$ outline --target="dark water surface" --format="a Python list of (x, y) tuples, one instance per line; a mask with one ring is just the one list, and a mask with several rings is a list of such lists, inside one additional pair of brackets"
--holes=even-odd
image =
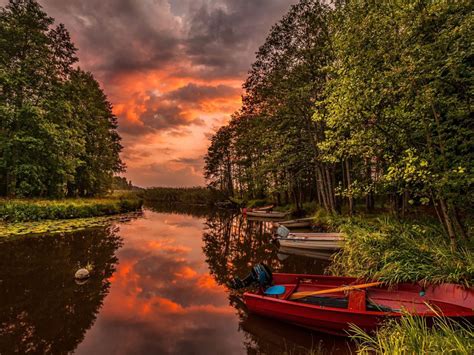
[[(0, 354), (18, 353), (137, 354), (303, 354), (311, 350), (329, 354), (349, 353), (348, 345), (344, 339), (324, 335), (273, 320), (247, 314), (236, 294), (231, 294), (224, 285), (232, 275), (245, 276), (253, 264), (264, 261), (276, 271), (305, 273), (321, 273), (328, 262), (308, 256), (279, 254), (277, 248), (270, 243), (270, 224), (259, 221), (248, 221), (240, 216), (197, 208), (185, 211), (155, 207), (145, 209), (143, 216), (124, 223), (58, 236), (31, 236), (0, 241)], [(73, 279), (74, 271), (88, 263), (93, 264), (93, 274), (86, 284), (78, 285)]]

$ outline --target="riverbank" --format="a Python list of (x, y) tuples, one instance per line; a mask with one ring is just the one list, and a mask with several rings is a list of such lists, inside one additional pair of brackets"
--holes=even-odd
[(333, 257), (332, 263), (328, 270), (331, 274), (357, 277), (369, 280), (377, 280), (392, 284), (403, 282), (417, 282), (434, 284), (445, 283), (456, 283), (471, 287), (474, 283), (474, 270), (473, 243), (468, 241), (461, 241), (455, 250), (451, 249), (448, 239), (438, 223), (429, 221), (402, 221), (386, 216), (381, 216), (368, 218), (360, 217), (351, 218), (325, 215), (318, 218), (319, 223), (327, 228), (345, 233), (346, 237), (343, 249)]
[(75, 198), (55, 200), (53, 199), (0, 199), (0, 221), (7, 222), (20, 222), (49, 220), (72, 219), (107, 216), (130, 212), (141, 209), (143, 203), (142, 199), (133, 194), (126, 194), (128, 195), (111, 196), (100, 198)]
[[(384, 215), (374, 216), (346, 217), (330, 215), (320, 211), (314, 215), (316, 223), (323, 229), (343, 232), (346, 236), (344, 247), (332, 257), (332, 262), (326, 271), (332, 275), (357, 277), (367, 280), (377, 280), (392, 284), (404, 282), (414, 282), (434, 284), (447, 283), (456, 283), (471, 288), (474, 284), (474, 270), (473, 243), (468, 241), (460, 241), (457, 249), (452, 251), (449, 241), (442, 228), (436, 221), (407, 220), (403, 221)], [(354, 329), (351, 338), (357, 342), (357, 354), (429, 353), (436, 353), (447, 349), (460, 354), (472, 354), (474, 339), (474, 333), (471, 329), (440, 317), (434, 327), (428, 327), (423, 319), (408, 315), (399, 322), (389, 322), (373, 334), (368, 334), (359, 329)]]
[(369, 334), (358, 328), (353, 329), (354, 333), (351, 338), (358, 343), (357, 354), (365, 355), (380, 354), (436, 354), (451, 353), (468, 355), (474, 353), (474, 330), (469, 325), (449, 320), (441, 317), (436, 319), (433, 325), (428, 326), (424, 319), (407, 314), (398, 322), (392, 321), (387, 323), (374, 334)]

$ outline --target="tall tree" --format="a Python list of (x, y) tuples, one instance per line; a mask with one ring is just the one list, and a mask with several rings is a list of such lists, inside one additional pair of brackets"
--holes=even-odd
[[(112, 113), (110, 104), (92, 76), (74, 68), (77, 61), (76, 50), (64, 25), (53, 26), (54, 20), (46, 14), (35, 0), (12, 0), (0, 11), (0, 195), (15, 196), (62, 196), (75, 194), (88, 195), (104, 192), (111, 182), (112, 174), (122, 169), (119, 153), (121, 148), (116, 130), (116, 119)], [(94, 178), (85, 179), (84, 174)]]

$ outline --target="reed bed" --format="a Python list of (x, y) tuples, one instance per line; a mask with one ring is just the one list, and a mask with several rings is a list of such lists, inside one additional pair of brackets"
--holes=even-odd
[(357, 354), (373, 354), (461, 354), (469, 355), (474, 353), (474, 328), (467, 323), (458, 323), (442, 317), (437, 318), (432, 326), (429, 326), (423, 318), (407, 314), (398, 321), (391, 321), (387, 323), (374, 334), (369, 334), (357, 327), (353, 326), (351, 330), (351, 338), (357, 342)]

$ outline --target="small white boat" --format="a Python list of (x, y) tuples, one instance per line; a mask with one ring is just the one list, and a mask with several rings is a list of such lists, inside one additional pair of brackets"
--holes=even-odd
[(290, 212), (284, 212), (264, 211), (247, 211), (246, 214), (248, 216), (255, 217), (274, 218), (283, 218), (287, 216)]
[(336, 250), (341, 248), (344, 242), (344, 235), (341, 233), (289, 233), (286, 237), (278, 236), (277, 239), (281, 247), (287, 247), (303, 249), (322, 250)]
[(275, 227), (284, 226), (288, 228), (301, 228), (310, 227), (312, 224), (313, 219), (314, 218), (310, 217), (308, 218), (296, 219), (292, 220), (282, 221), (275, 223)]

